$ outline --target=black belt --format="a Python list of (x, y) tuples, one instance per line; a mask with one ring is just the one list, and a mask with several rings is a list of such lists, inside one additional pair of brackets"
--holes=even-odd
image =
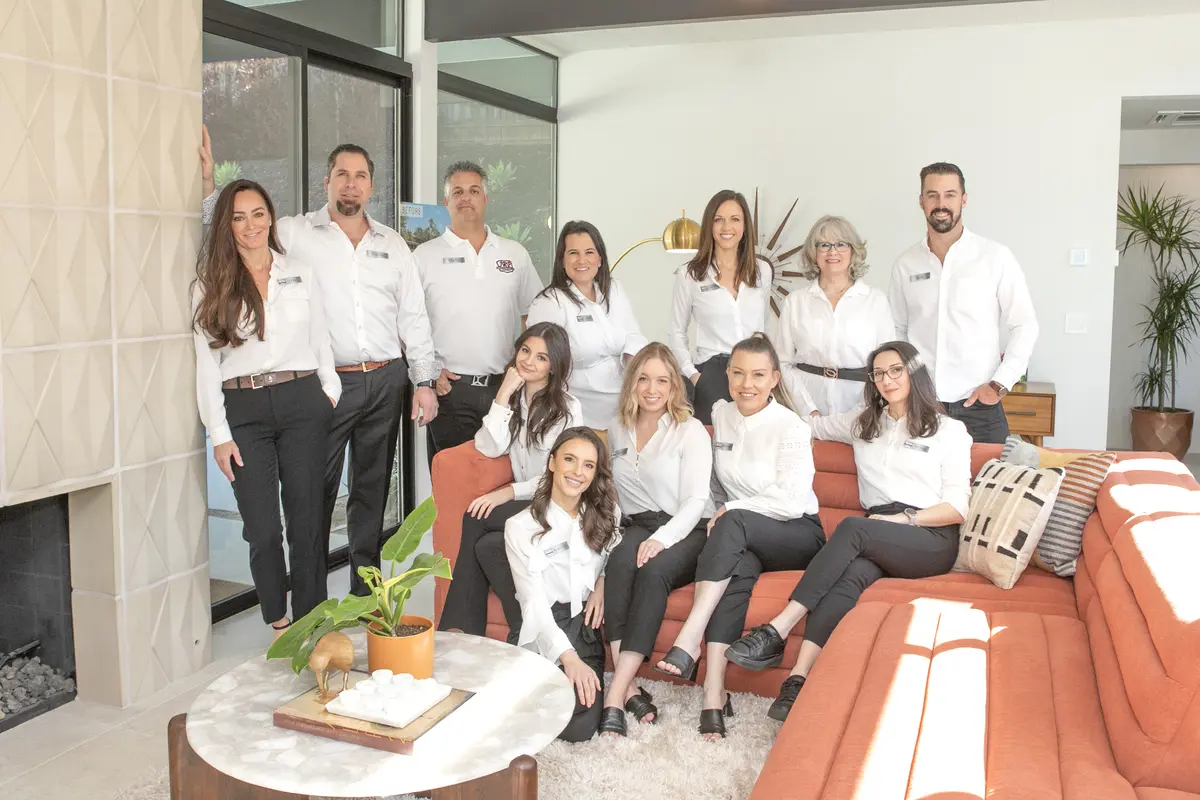
[(460, 384), (475, 387), (488, 387), (492, 385), (499, 385), (504, 375), (478, 375), (460, 374), (458, 381), (453, 381), (451, 385)]
[(840, 379), (867, 383), (869, 379), (868, 371), (865, 367), (849, 368), (838, 368), (820, 367), (803, 363), (798, 363), (794, 366), (801, 371), (830, 379)]

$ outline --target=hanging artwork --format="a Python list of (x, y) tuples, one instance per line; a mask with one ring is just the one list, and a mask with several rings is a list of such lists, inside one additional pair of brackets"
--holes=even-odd
[(794, 200), (791, 207), (769, 239), (762, 232), (758, 207), (758, 191), (756, 188), (754, 201), (753, 220), (758, 239), (756, 243), (756, 256), (771, 265), (773, 276), (773, 282), (770, 303), (773, 313), (778, 317), (781, 312), (781, 304), (790, 293), (794, 282), (803, 278), (802, 273), (794, 268), (790, 270), (785, 268), (789, 261), (803, 249), (803, 244), (780, 252), (779, 240), (798, 202), (798, 198)]

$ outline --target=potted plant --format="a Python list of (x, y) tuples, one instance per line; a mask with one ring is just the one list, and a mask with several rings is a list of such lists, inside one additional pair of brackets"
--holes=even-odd
[(1141, 344), (1149, 345), (1147, 368), (1136, 378), (1136, 388), (1143, 405), (1133, 409), (1131, 425), (1132, 445), (1135, 450), (1166, 451), (1182, 459), (1190, 447), (1193, 424), (1193, 411), (1179, 408), (1175, 402), (1179, 366), (1187, 360), (1191, 339), (1200, 329), (1200, 232), (1200, 214), (1191, 201), (1179, 196), (1164, 197), (1163, 186), (1152, 196), (1147, 189), (1130, 187), (1119, 197), (1118, 221), (1127, 231), (1121, 250), (1122, 254), (1139, 245), (1150, 258), (1155, 296), (1144, 308), (1147, 316), (1141, 327)]
[(430, 576), (451, 579), (450, 563), (441, 553), (417, 555), (409, 569), (397, 575), (397, 565), (408, 560), (436, 519), (436, 508), (432, 496), (407, 516), (397, 531), (382, 547), (382, 562), (390, 562), (388, 577), (384, 578), (381, 570), (374, 567), (360, 567), (358, 571), (369, 589), (369, 594), (362, 596), (350, 595), (341, 600), (328, 599), (296, 622), (268, 649), (267, 659), (290, 658), (292, 670), (298, 674), (308, 665), (315, 648), (322, 637), (331, 632), (361, 626), (367, 630), (369, 670), (388, 669), (396, 673), (410, 673), (416, 678), (431, 678), (433, 670), (433, 621), (425, 617), (405, 614), (404, 607), (415, 586)]

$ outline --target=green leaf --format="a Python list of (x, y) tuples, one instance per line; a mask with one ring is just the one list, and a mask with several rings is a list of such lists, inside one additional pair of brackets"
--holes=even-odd
[(291, 666), (295, 674), (300, 674), (306, 667), (319, 640), (326, 634), (336, 629), (332, 618), (324, 617), (313, 630), (310, 636), (304, 644), (292, 657)]
[(267, 659), (293, 658), (316, 627), (339, 603), (338, 599), (330, 598), (320, 604), (303, 617), (292, 624), (270, 647), (267, 652)]
[(417, 548), (421, 540), (434, 524), (437, 514), (434, 498), (431, 496), (409, 514), (395, 534), (382, 547), (382, 557), (383, 561), (404, 562)]
[(374, 594), (360, 597), (351, 595), (342, 600), (330, 616), (337, 626), (349, 626), (355, 624), (358, 619), (376, 611), (379, 605), (378, 599)]

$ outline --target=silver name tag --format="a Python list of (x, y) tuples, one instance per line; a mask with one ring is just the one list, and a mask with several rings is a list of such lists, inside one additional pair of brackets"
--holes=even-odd
[(593, 322), (593, 317), (589, 314), (585, 315), (577, 315), (577, 322)]
[(718, 284), (710, 284), (699, 287), (701, 292), (708, 292), (716, 290), (720, 288)]
[(903, 445), (904, 448), (918, 451), (919, 452), (928, 453), (930, 449), (929, 445), (918, 442), (914, 440), (906, 440)]
[(302, 283), (302, 276), (291, 276), (289, 277), (280, 278), (278, 282), (280, 286), (283, 286)]
[(465, 263), (465, 257), (445, 257), (442, 259), (442, 263), (459, 264)]
[(614, 450), (612, 454), (613, 458), (619, 458), (625, 456), (628, 452), (628, 447)]
[(547, 557), (552, 557), (560, 553), (567, 551), (569, 547), (569, 543), (565, 542), (557, 544), (543, 550), (544, 555)]
[(911, 282), (917, 282), (931, 279), (931, 273), (926, 272), (924, 273), (910, 275), (909, 280)]
[(389, 259), (391, 255), (385, 251), (365, 250), (365, 254), (368, 258)]
[(723, 442), (714, 442), (715, 449), (723, 451), (732, 451), (733, 447), (733, 443)]

